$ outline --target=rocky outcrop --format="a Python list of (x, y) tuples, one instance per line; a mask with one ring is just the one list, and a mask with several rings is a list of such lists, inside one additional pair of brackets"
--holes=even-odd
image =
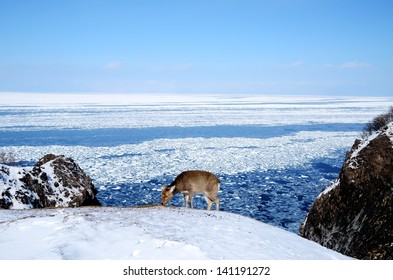
[(350, 151), (346, 154), (346, 158), (338, 178), (333, 184), (318, 196), (301, 227), (301, 235), (322, 245), (347, 255), (360, 259), (393, 259), (393, 123), (390, 123), (379, 131), (362, 140), (356, 140)]
[(4, 165), (0, 165), (0, 208), (11, 209), (39, 208), (50, 207), (72, 207), (101, 205), (96, 197), (97, 191), (92, 182), (91, 178), (70, 158), (63, 156), (57, 156), (52, 154), (48, 154), (38, 161), (33, 167), (25, 168)]

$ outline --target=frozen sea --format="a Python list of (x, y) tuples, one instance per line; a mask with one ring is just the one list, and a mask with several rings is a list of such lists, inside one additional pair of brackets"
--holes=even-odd
[[(105, 206), (133, 206), (159, 203), (162, 184), (169, 184), (181, 171), (193, 169), (207, 170), (216, 174), (221, 181), (220, 202), (221, 210), (244, 215), (298, 233), (299, 226), (317, 195), (337, 177), (347, 151), (361, 134), (364, 124), (393, 105), (393, 98), (357, 97), (264, 96), (218, 95), (134, 95), (92, 94), (29, 94), (1, 93), (0, 108), (0, 151), (15, 153), (19, 165), (31, 165), (47, 153), (63, 154), (72, 158), (90, 175), (99, 191), (98, 198)], [(194, 205), (198, 208), (205, 208), (206, 204), (202, 196), (197, 194)], [(171, 200), (170, 205), (182, 206), (183, 200), (180, 195)]]

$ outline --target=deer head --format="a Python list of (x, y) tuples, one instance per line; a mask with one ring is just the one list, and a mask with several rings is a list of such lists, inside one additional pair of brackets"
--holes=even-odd
[(160, 204), (164, 205), (168, 203), (172, 198), (174, 195), (174, 191), (176, 186), (167, 186), (163, 185), (162, 194), (162, 203)]

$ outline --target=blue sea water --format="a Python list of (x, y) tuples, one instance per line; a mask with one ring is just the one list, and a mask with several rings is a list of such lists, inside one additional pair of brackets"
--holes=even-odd
[(252, 125), (228, 125), (185, 127), (159, 127), (137, 128), (118, 128), (84, 129), (47, 129), (43, 130), (26, 127), (24, 130), (12, 131), (0, 131), (1, 146), (41, 146), (56, 145), (75, 146), (79, 145), (92, 147), (111, 146), (140, 143), (157, 139), (174, 139), (202, 137), (203, 138), (226, 138), (243, 137), (264, 139), (263, 138), (279, 137), (303, 131), (348, 132), (360, 132), (362, 125), (354, 123), (327, 123), (329, 124), (286, 125), (274, 126)]
[[(317, 103), (297, 102), (290, 109), (270, 107), (265, 103), (258, 109), (224, 107), (204, 108), (173, 106), (171, 111), (158, 107), (145, 107), (142, 111), (138, 106), (122, 108), (102, 105), (94, 107), (58, 108), (54, 111), (47, 108), (0, 106), (0, 113), (5, 121), (0, 127), (0, 151), (10, 151), (16, 154), (20, 165), (30, 165), (46, 153), (61, 153), (74, 158), (91, 177), (99, 191), (98, 198), (105, 206), (129, 207), (159, 203), (162, 185), (171, 183), (180, 171), (188, 169), (206, 169), (215, 173), (221, 181), (220, 200), (220, 210), (247, 216), (297, 233), (300, 225), (318, 194), (336, 179), (344, 160), (346, 152), (360, 133), (367, 117), (381, 111), (382, 107), (352, 106), (350, 102), (342, 105), (333, 104), (335, 110), (316, 110)], [(202, 195), (196, 195), (194, 202), (195, 208), (206, 208), (206, 203)], [(183, 198), (178, 194), (169, 204), (175, 206), (183, 206)], [(149, 119), (158, 114), (156, 126)], [(138, 126), (130, 122), (130, 117), (136, 118)], [(299, 114), (298, 105), (305, 106)], [(327, 115), (332, 121), (322, 121)], [(166, 125), (160, 124), (161, 115)], [(284, 120), (279, 122), (274, 119), (278, 117)], [(366, 113), (366, 117), (356, 117)]]
[[(281, 169), (255, 170), (233, 174), (217, 173), (221, 182), (220, 201), (221, 210), (243, 215), (296, 232), (307, 213), (316, 196), (337, 177), (345, 155), (346, 149), (338, 149), (327, 158), (315, 158), (305, 165)], [(339, 133), (343, 131), (360, 131), (360, 124), (343, 124), (283, 126), (278, 127), (246, 126), (190, 127), (176, 127), (105, 129), (81, 129), (4, 131), (0, 132), (1, 146), (49, 146), (53, 145), (70, 146), (110, 147), (121, 145), (140, 143), (157, 139), (185, 138), (200, 137), (204, 138), (215, 137), (223, 137), (227, 138), (245, 136), (255, 138), (263, 138), (280, 137), (302, 131), (333, 131)], [(105, 187), (100, 188), (98, 198), (104, 206), (115, 206), (128, 207), (160, 203), (160, 191), (163, 183), (169, 184), (174, 178), (175, 174), (161, 176), (144, 181), (105, 182)], [(109, 162), (120, 157), (142, 157), (143, 154), (124, 153), (120, 155), (106, 155), (101, 157)], [(194, 202), (194, 208), (206, 208), (206, 203), (202, 195), (196, 195)], [(169, 204), (176, 206), (183, 206), (183, 197), (179, 194)], [(248, 149), (256, 149), (257, 147), (243, 147), (246, 154)], [(33, 164), (31, 160), (23, 165)], [(102, 182), (95, 182), (99, 188)], [(160, 151), (170, 153), (170, 149)], [(106, 167), (111, 168), (110, 164)]]

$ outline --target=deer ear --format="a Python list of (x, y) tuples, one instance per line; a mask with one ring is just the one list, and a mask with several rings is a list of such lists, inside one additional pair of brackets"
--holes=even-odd
[(166, 184), (163, 184), (163, 189), (166, 189), (167, 188)]
[(173, 186), (169, 188), (169, 189), (171, 193), (173, 193), (175, 189), (176, 185)]

